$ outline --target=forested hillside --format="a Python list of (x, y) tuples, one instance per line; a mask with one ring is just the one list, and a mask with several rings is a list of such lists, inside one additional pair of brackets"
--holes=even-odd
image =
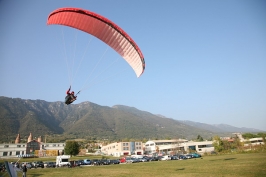
[(194, 138), (199, 134), (206, 138), (211, 138), (212, 132), (201, 129), (198, 129), (169, 118), (163, 118), (145, 111), (142, 111), (131, 107), (119, 105), (111, 107), (102, 106), (89, 102), (85, 102), (78, 104), (66, 105), (62, 102), (48, 102), (41, 100), (26, 100), (18, 98), (14, 98), (0, 97), (0, 132), (2, 136), (0, 137), (1, 141), (8, 138), (10, 139), (15, 137), (19, 132), (22, 137), (28, 136), (30, 132), (36, 137), (40, 136), (57, 134), (71, 137), (82, 138), (111, 139), (117, 140), (126, 138), (131, 139), (136, 139), (177, 138)]

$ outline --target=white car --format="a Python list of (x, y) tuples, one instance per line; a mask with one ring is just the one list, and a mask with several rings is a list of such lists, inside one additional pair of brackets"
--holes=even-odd
[(147, 162), (147, 159), (143, 158), (139, 158), (140, 161), (143, 162)]
[(167, 155), (163, 156), (162, 156), (161, 160), (163, 161), (164, 160), (171, 160), (171, 157)]

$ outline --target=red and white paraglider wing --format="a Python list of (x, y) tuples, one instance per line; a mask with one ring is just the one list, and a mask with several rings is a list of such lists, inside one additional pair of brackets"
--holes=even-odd
[(61, 8), (54, 11), (49, 15), (47, 23), (49, 25), (55, 24), (58, 25), (62, 25), (72, 27), (81, 30), (94, 36), (101, 40), (112, 48), (124, 58), (132, 68), (135, 72), (138, 78), (145, 70), (145, 63), (143, 55), (141, 51), (137, 45), (129, 35), (123, 30), (118, 26), (108, 19), (104, 17), (93, 12), (77, 8)]

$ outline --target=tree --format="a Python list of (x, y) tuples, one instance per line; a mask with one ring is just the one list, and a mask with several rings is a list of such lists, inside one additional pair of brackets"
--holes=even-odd
[(80, 149), (80, 146), (78, 142), (76, 141), (68, 141), (67, 140), (66, 145), (64, 149), (64, 151), (66, 155), (72, 155), (70, 156), (74, 155), (74, 156), (78, 154)]
[(262, 137), (265, 141), (266, 133), (263, 133), (261, 132), (257, 134), (259, 138), (260, 137)]
[(203, 138), (199, 135), (198, 134), (196, 141), (203, 141)]
[(242, 135), (244, 139), (249, 139), (259, 137), (257, 135), (250, 133), (246, 133), (242, 134)]
[(221, 141), (220, 137), (216, 136), (212, 139), (214, 140), (213, 145), (216, 151), (221, 152), (224, 148), (224, 144), (222, 140)]
[(146, 143), (148, 140), (145, 138), (144, 137), (141, 141), (142, 143)]

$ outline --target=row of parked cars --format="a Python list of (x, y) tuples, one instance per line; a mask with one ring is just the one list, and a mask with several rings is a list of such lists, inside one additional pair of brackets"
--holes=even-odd
[(24, 165), (25, 163), (27, 168), (27, 169), (36, 168), (55, 168), (56, 166), (55, 162), (46, 162), (40, 161), (36, 161), (34, 162), (27, 162), (17, 163), (11, 162), (14, 166), (18, 168), (22, 168)]
[[(76, 160), (68, 161), (68, 158), (64, 158), (65, 162), (66, 165), (62, 165), (64, 166), (73, 167), (77, 166), (90, 165), (94, 166), (103, 165), (117, 164), (124, 163), (128, 163), (147, 162), (153, 161), (170, 160), (182, 160), (186, 159), (195, 158), (201, 157), (201, 155), (196, 153), (192, 153), (192, 154), (183, 155), (179, 155), (167, 156), (169, 155), (163, 156), (153, 156), (153, 157), (137, 155), (134, 157), (124, 157), (120, 159), (90, 159)], [(60, 158), (63, 159), (62, 155)]]
[(19, 163), (19, 167), (22, 168), (22, 165), (23, 167), (25, 163), (27, 165), (25, 166), (29, 169), (34, 168), (44, 168), (44, 164), (43, 161), (37, 161), (33, 162), (22, 162), (20, 165)]
[(194, 153), (193, 154), (179, 155), (175, 155), (171, 156), (171, 160), (183, 160), (195, 158), (199, 158), (202, 156), (200, 154)]
[(96, 166), (101, 165), (107, 165), (116, 164), (120, 164), (120, 160), (118, 159), (91, 159), (93, 160), (87, 159), (83, 159), (85, 160), (70, 161), (70, 165), (71, 167), (75, 166), (90, 165)]
[(121, 159), (120, 160), (121, 163), (130, 163), (145, 162), (156, 161), (173, 160), (184, 160), (193, 158), (197, 158), (201, 157), (201, 155), (196, 153), (191, 153), (193, 154), (180, 155), (180, 154), (169, 156), (170, 155), (158, 156), (152, 156), (154, 157), (145, 156), (141, 157), (143, 158), (126, 157), (125, 157)]
[[(180, 154), (169, 156), (170, 155), (148, 157), (150, 156), (144, 156), (140, 158), (132, 157), (124, 157), (120, 159), (85, 159), (81, 160), (69, 161), (69, 163), (68, 167), (73, 167), (77, 166), (90, 165), (94, 166), (103, 165), (107, 165), (125, 163), (131, 163), (146, 162), (155, 161), (174, 160), (183, 160), (195, 158), (199, 158), (202, 156), (201, 155), (196, 153), (192, 153), (190, 154), (180, 155)], [(35, 168), (55, 168), (56, 166), (56, 162), (50, 162), (37, 161), (33, 162), (27, 162), (17, 163), (11, 162), (12, 164), (18, 168), (21, 168), (25, 163), (28, 169)], [(0, 164), (1, 169), (0, 170), (5, 170), (4, 165), (5, 164)]]

